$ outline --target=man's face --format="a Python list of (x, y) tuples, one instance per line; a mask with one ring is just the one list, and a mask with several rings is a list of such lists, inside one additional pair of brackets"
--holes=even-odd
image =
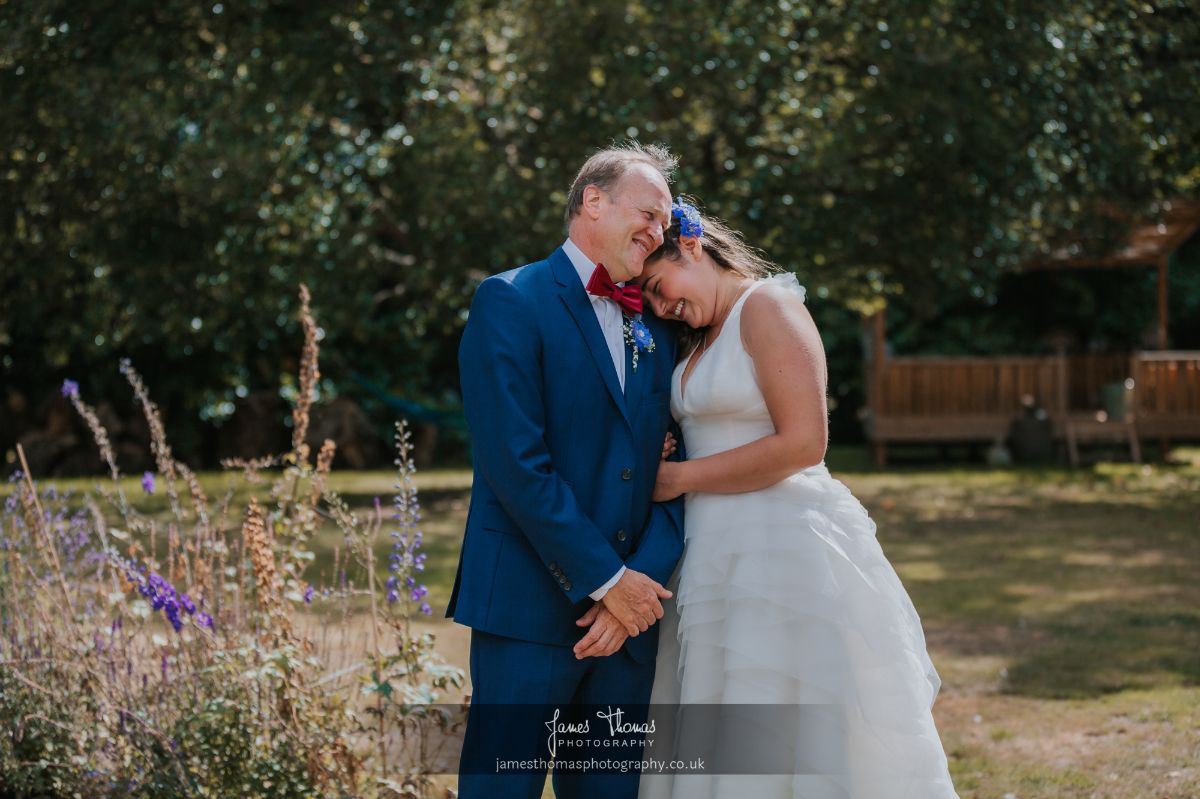
[(660, 173), (646, 164), (636, 164), (628, 168), (611, 193), (600, 191), (596, 208), (597, 241), (602, 253), (602, 262), (615, 282), (628, 281), (641, 274), (646, 257), (662, 244), (664, 231), (670, 225), (671, 199), (669, 187)]

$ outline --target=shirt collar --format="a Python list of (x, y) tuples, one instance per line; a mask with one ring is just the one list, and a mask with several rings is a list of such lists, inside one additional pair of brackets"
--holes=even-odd
[[(575, 269), (582, 283), (586, 287), (596, 267), (595, 263), (591, 261), (573, 241), (568, 236), (562, 247)], [(594, 300), (600, 300), (605, 298), (588, 295)], [(625, 286), (623, 281), (615, 284), (619, 286)]]

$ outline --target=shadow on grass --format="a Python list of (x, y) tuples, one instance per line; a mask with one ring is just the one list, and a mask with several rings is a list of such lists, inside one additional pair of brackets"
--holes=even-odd
[(1189, 485), (1134, 483), (1116, 492), (1108, 479), (1060, 480), (1023, 475), (983, 491), (952, 482), (903, 497), (889, 487), (872, 500), (885, 551), (896, 566), (939, 650), (963, 656), (998, 656), (1007, 664), (1003, 692), (1037, 698), (1089, 698), (1121, 690), (1162, 685), (1200, 685), (1200, 589), (1195, 578), (1200, 561), (1196, 498)]
[(1146, 603), (1093, 602), (1060, 616), (1043, 619), (1030, 628), (1028, 639), (1015, 653), (1013, 664), (1008, 667), (1005, 693), (1037, 698), (1086, 698), (1133, 688), (1147, 688), (1165, 684), (1200, 686), (1200, 610), (1177, 607), (1155, 608)]

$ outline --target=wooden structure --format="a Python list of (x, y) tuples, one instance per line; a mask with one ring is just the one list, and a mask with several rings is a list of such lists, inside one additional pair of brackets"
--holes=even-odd
[[(983, 357), (892, 357), (886, 354), (884, 313), (880, 312), (866, 320), (869, 348), (866, 371), (867, 405), (864, 424), (877, 463), (885, 463), (887, 444), (989, 442), (1006, 435), (1029, 401), (1048, 413), (1055, 438), (1065, 442), (1074, 462), (1079, 444), (1114, 439), (1127, 442), (1135, 460), (1140, 458), (1138, 439), (1200, 439), (1200, 351), (1167, 351), (1167, 265), (1170, 254), (1200, 228), (1200, 204), (1178, 202), (1167, 209), (1162, 223), (1135, 228), (1120, 251), (1103, 258), (1064, 254), (1036, 264), (1032, 268), (1096, 268), (1152, 266), (1158, 270), (1158, 316), (1156, 338), (1160, 350), (1110, 355), (995, 356)], [(1104, 387), (1120, 383), (1131, 389), (1125, 419), (1106, 418), (1102, 412)]]

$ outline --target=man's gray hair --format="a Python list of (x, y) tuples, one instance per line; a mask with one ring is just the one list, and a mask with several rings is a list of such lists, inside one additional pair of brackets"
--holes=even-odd
[(594, 185), (606, 192), (611, 192), (631, 165), (642, 163), (649, 165), (660, 173), (669, 185), (679, 162), (677, 157), (671, 154), (666, 146), (659, 144), (642, 144), (633, 140), (623, 144), (617, 145), (598, 151), (584, 163), (574, 180), (568, 196), (565, 214), (565, 220), (568, 226), (582, 208), (584, 191), (588, 185)]

